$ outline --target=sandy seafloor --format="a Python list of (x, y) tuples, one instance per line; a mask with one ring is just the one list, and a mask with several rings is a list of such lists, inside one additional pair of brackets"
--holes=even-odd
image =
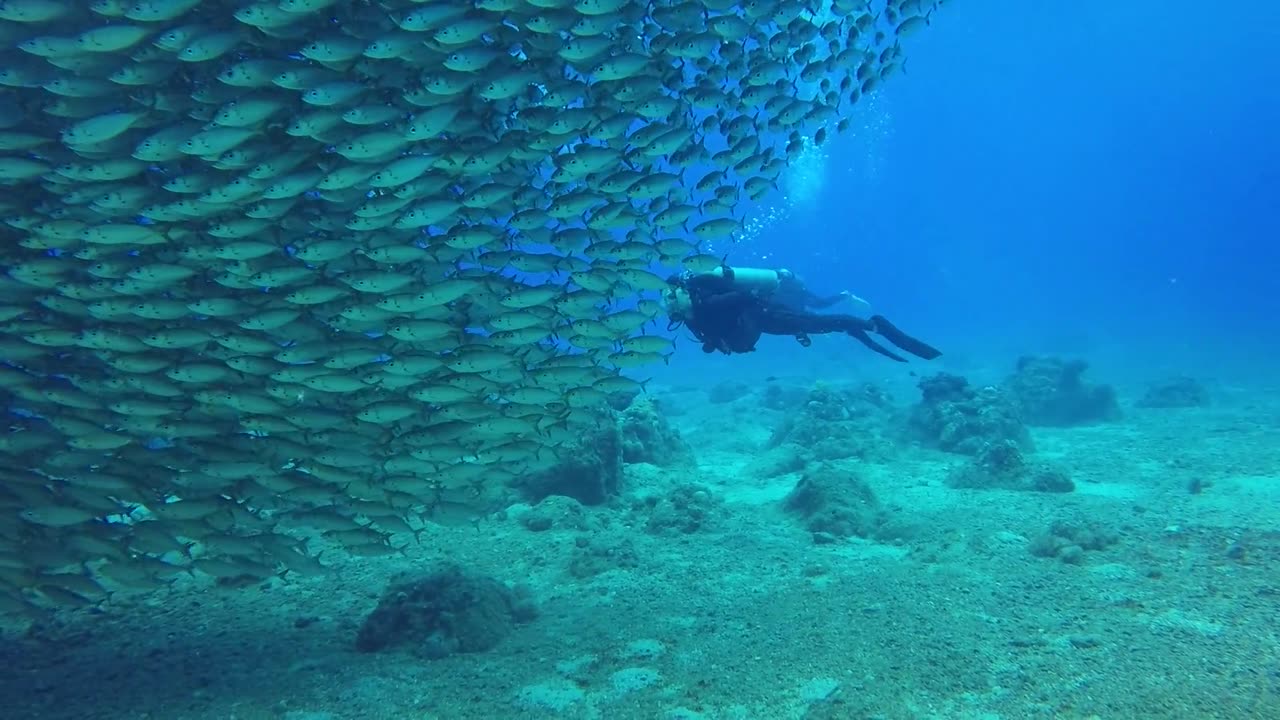
[[(780, 506), (798, 475), (761, 478), (753, 466), (781, 413), (763, 409), (754, 394), (726, 404), (708, 404), (703, 389), (651, 389), (696, 452), (697, 469), (628, 465), (623, 500), (586, 511), (593, 529), (529, 531), (514, 519), (492, 519), (474, 527), (435, 527), (403, 556), (333, 562), (333, 574), (235, 591), (192, 580), (149, 598), (116, 602), (103, 613), (77, 611), (31, 636), (9, 635), (0, 643), (0, 718), (24, 719), (315, 720), (558, 718), (762, 718), (1280, 718), (1280, 395), (1268, 388), (1214, 387), (1214, 405), (1204, 409), (1126, 410), (1119, 422), (1064, 429), (1033, 428), (1039, 458), (1052, 458), (1070, 471), (1078, 490), (1069, 494), (949, 489), (941, 479), (964, 458), (916, 447), (902, 448), (889, 464), (847, 463), (912, 532), (897, 545), (855, 539), (822, 546)], [(518, 628), (494, 650), (427, 661), (398, 651), (364, 655), (354, 650), (355, 632), (392, 575), (445, 557), (504, 581), (530, 583), (542, 616)], [(693, 533), (650, 534), (627, 497), (692, 482), (703, 485), (721, 506), (710, 526)], [(1092, 522), (1118, 532), (1120, 541), (1074, 565), (1031, 555), (1027, 542), (1057, 520)], [(634, 564), (580, 580), (565, 569), (579, 536), (596, 535), (634, 549)], [(1205, 483), (1200, 495), (1187, 491), (1193, 478)], [(1142, 390), (1120, 387), (1122, 402)]]

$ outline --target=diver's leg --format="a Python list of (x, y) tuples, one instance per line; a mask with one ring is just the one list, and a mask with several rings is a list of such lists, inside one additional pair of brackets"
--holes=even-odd
[(923, 359), (930, 360), (937, 358), (941, 355), (940, 351), (925, 343), (904, 333), (881, 315), (873, 315), (870, 319), (870, 329), (889, 340), (895, 346)]
[(847, 332), (851, 329), (871, 330), (871, 325), (862, 319), (853, 316), (818, 314), (795, 310), (785, 307), (774, 306), (761, 313), (759, 319), (759, 330), (765, 334), (784, 335), (794, 335), (825, 334), (835, 332)]
[(905, 359), (878, 344), (868, 336), (867, 331), (873, 329), (869, 321), (850, 315), (805, 313), (785, 309), (771, 308), (768, 312), (763, 314), (760, 321), (760, 330), (768, 334), (797, 336), (804, 345), (809, 334), (824, 334), (836, 332), (843, 332), (853, 337), (870, 349), (898, 362), (906, 362)]

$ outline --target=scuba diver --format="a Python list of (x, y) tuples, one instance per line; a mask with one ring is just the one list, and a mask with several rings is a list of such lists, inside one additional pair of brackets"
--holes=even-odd
[(804, 295), (791, 287), (778, 294), (783, 284), (782, 272), (791, 275), (785, 282), (803, 284), (788, 271), (750, 268), (734, 268), (724, 265), (710, 272), (677, 274), (668, 279), (669, 288), (664, 297), (673, 329), (683, 322), (701, 343), (704, 353), (719, 351), (727, 354), (752, 352), (761, 334), (794, 336), (806, 348), (812, 343), (809, 335), (843, 332), (853, 337), (870, 349), (898, 362), (907, 360), (873, 340), (868, 333), (875, 333), (909, 354), (928, 360), (941, 356), (939, 350), (904, 333), (882, 316), (874, 315), (867, 319), (851, 315), (812, 313), (797, 305), (796, 298)]

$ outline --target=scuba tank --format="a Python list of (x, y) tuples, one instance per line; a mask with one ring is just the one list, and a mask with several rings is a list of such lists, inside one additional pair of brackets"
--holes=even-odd
[(736, 290), (748, 292), (761, 297), (771, 295), (779, 286), (779, 272), (771, 269), (750, 268), (722, 266), (710, 271), (707, 274), (728, 279), (733, 285)]

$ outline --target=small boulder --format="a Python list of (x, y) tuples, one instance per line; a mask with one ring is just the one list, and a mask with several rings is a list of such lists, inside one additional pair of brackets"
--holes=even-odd
[(921, 401), (911, 409), (908, 427), (912, 436), (928, 445), (947, 452), (970, 455), (978, 453), (983, 447), (1004, 442), (1012, 442), (1025, 451), (1032, 451), (1034, 447), (1030, 433), (1023, 421), (1018, 403), (1006, 390), (991, 386), (974, 389), (964, 377), (941, 373), (920, 380)]
[(574, 578), (585, 579), (612, 570), (625, 570), (637, 567), (640, 561), (639, 555), (632, 540), (624, 534), (607, 533), (582, 534), (575, 539), (575, 545), (568, 564), (568, 571)]
[(954, 469), (946, 479), (946, 485), (960, 489), (996, 489), (1061, 493), (1074, 491), (1074, 483), (1064, 471), (1052, 465), (1028, 461), (1015, 443), (1008, 440), (984, 446), (972, 460)]
[(695, 464), (693, 452), (690, 446), (670, 424), (657, 403), (647, 396), (640, 396), (622, 413), (620, 421), (622, 461), (629, 464), (646, 463), (661, 467), (668, 467)]
[(1028, 546), (1030, 553), (1038, 557), (1056, 558), (1067, 564), (1077, 565), (1084, 563), (1086, 551), (1102, 551), (1119, 540), (1118, 533), (1091, 523), (1076, 523), (1056, 520), (1047, 531), (1032, 539)]
[(519, 515), (519, 521), (525, 528), (535, 532), (539, 532), (553, 529), (564, 530), (583, 530), (589, 525), (585, 509), (577, 500), (565, 496), (553, 495), (545, 498), (536, 505)]
[(1110, 386), (1090, 383), (1082, 378), (1089, 365), (1081, 360), (1068, 361), (1052, 357), (1024, 356), (1018, 360), (1015, 372), (1004, 384), (1019, 404), (1023, 419), (1030, 425), (1063, 427), (1114, 420), (1121, 416), (1114, 389)]
[(1136, 407), (1160, 409), (1205, 407), (1210, 404), (1209, 393), (1201, 383), (1189, 377), (1180, 377), (1167, 380), (1150, 386), (1145, 393), (1136, 403)]
[(806, 528), (813, 534), (815, 543), (823, 544), (831, 538), (872, 537), (883, 520), (879, 504), (871, 487), (855, 475), (827, 464), (822, 464), (804, 474), (784, 501), (784, 509), (802, 518)]
[(470, 574), (455, 565), (443, 564), (423, 575), (398, 579), (392, 582), (371, 614), (366, 618), (357, 635), (356, 648), (362, 652), (374, 652), (395, 648), (407, 648), (416, 655), (434, 660), (454, 653), (482, 652), (497, 646), (516, 624), (531, 621), (537, 613), (527, 590), (508, 586), (490, 577)]

